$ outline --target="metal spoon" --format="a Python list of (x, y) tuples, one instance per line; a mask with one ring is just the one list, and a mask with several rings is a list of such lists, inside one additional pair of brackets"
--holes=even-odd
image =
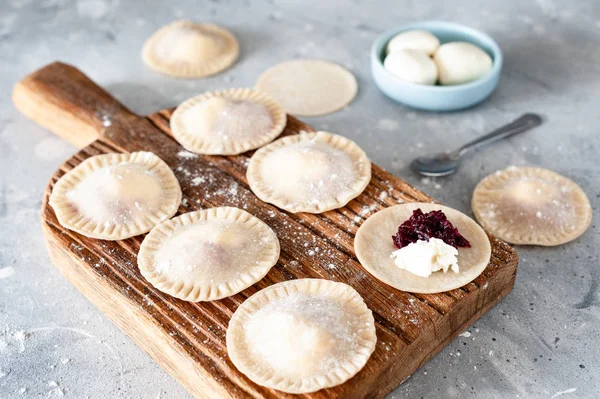
[(461, 157), (471, 150), (496, 141), (528, 130), (541, 124), (543, 119), (540, 115), (533, 113), (526, 113), (514, 121), (495, 130), (473, 141), (466, 144), (458, 149), (451, 152), (445, 152), (430, 156), (419, 157), (411, 162), (410, 167), (416, 173), (427, 176), (444, 176), (449, 175), (455, 172), (459, 165)]

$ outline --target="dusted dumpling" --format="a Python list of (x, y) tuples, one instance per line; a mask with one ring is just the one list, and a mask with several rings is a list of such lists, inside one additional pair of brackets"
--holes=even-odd
[(562, 244), (575, 239), (584, 233), (591, 223), (592, 211), (589, 200), (581, 188), (571, 180), (551, 171), (533, 167), (513, 167), (493, 173), (483, 179), (476, 187), (473, 194), (472, 203), (473, 212), (480, 223), (493, 234), (510, 243), (516, 244), (554, 246)]
[(262, 200), (273, 204), (280, 208), (294, 213), (299, 212), (321, 213), (325, 211), (342, 207), (361, 193), (369, 183), (371, 176), (371, 167), (370, 162), (363, 150), (354, 142), (342, 136), (322, 131), (284, 137), (258, 150), (251, 159), (246, 173), (251, 190)]
[(438, 78), (437, 66), (429, 56), (423, 52), (418, 50), (404, 49), (400, 49), (388, 54), (384, 61), (384, 68), (401, 79), (411, 83), (427, 85), (434, 85)]
[(412, 30), (410, 31), (402, 32), (393, 37), (388, 43), (386, 49), (387, 55), (395, 51), (408, 49), (421, 51), (427, 55), (433, 55), (440, 45), (440, 42), (438, 38), (429, 32), (424, 30)]
[(167, 164), (151, 152), (135, 152), (130, 154), (107, 154), (94, 156), (89, 158), (60, 178), (54, 186), (50, 199), (50, 204), (54, 210), (61, 225), (89, 237), (111, 240), (120, 240), (148, 232), (151, 228), (175, 214), (181, 201), (182, 193), (177, 179)]
[(153, 286), (170, 295), (188, 301), (206, 301), (220, 299), (237, 293), (250, 286), (263, 278), (279, 258), (280, 245), (276, 235), (264, 222), (247, 212), (233, 207), (221, 207), (187, 213), (160, 224), (147, 235), (142, 243), (138, 256), (138, 265), (142, 274)]
[(262, 146), (271, 141), (282, 132), (286, 124), (286, 114), (277, 103), (266, 94), (255, 91), (251, 89), (244, 88), (205, 93), (187, 100), (176, 109), (171, 118), (171, 129), (175, 138), (183, 147), (192, 152), (201, 154), (230, 155), (242, 153)]
[(226, 339), (229, 357), (237, 368), (255, 383), (289, 393), (307, 393), (341, 384), (360, 371), (374, 350), (377, 341), (373, 316), (358, 293), (349, 285), (321, 279), (300, 279), (276, 284), (258, 292), (247, 300), (236, 310), (229, 323)]
[(434, 55), (434, 60), (437, 65), (440, 85), (454, 85), (466, 83), (479, 79), (492, 69), (492, 59), (487, 53), (478, 47), (470, 43), (464, 42), (452, 42), (441, 45)]
[(165, 74), (180, 77), (205, 77), (223, 71), (235, 62), (239, 54), (239, 45), (237, 39), (227, 30), (213, 24), (198, 24), (190, 21), (181, 20), (172, 23), (158, 30), (146, 41), (142, 53), (143, 60), (150, 67)]

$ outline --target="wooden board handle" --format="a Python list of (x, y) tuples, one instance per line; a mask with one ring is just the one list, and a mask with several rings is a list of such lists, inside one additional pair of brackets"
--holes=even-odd
[(100, 137), (105, 128), (118, 119), (133, 114), (117, 100), (97, 85), (85, 75), (73, 66), (56, 61), (29, 75), (17, 83), (13, 90), (13, 101), (17, 109), (31, 119), (79, 148), (85, 147)]

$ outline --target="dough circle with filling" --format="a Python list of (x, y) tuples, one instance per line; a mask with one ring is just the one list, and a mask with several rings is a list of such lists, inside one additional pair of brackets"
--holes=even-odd
[(559, 245), (574, 240), (586, 231), (592, 221), (592, 208), (584, 191), (573, 181), (552, 171), (534, 167), (510, 167), (485, 177), (475, 188), (472, 199), (473, 212), (482, 226), (498, 237), (512, 244), (549, 246)]
[(279, 241), (275, 233), (262, 221), (244, 210), (233, 207), (219, 207), (184, 214), (156, 226), (145, 238), (141, 245), (138, 256), (138, 266), (143, 276), (156, 288), (172, 296), (188, 301), (210, 301), (234, 295), (261, 280), (278, 260), (280, 251)]
[(214, 24), (199, 24), (185, 20), (180, 20), (165, 26), (154, 33), (145, 43), (142, 52), (143, 61), (152, 68), (162, 73), (176, 77), (189, 78), (200, 78), (215, 74), (226, 69), (236, 61), (239, 55), (239, 43), (233, 34), (227, 30)]
[(300, 59), (283, 62), (268, 69), (259, 77), (256, 86), (257, 90), (268, 93), (290, 114), (304, 116), (315, 116), (329, 114), (341, 109), (351, 102), (356, 95), (358, 88), (357, 81), (351, 72), (337, 64), (319, 60)]
[(252, 191), (262, 200), (292, 213), (302, 212), (319, 213), (342, 207), (363, 192), (371, 178), (371, 164), (365, 152), (354, 142), (340, 135), (320, 131), (315, 133), (306, 133), (284, 137), (258, 150), (250, 160), (247, 171), (248, 182)]
[(106, 154), (90, 157), (60, 178), (54, 186), (49, 201), (61, 225), (69, 229), (89, 237), (110, 240), (121, 240), (148, 232), (154, 226), (171, 217), (176, 213), (181, 201), (182, 195), (178, 181), (169, 166), (152, 152), (134, 152), (129, 154)]
[[(491, 244), (485, 231), (473, 220), (461, 212), (445, 206), (431, 203), (407, 203), (393, 206), (382, 210), (369, 217), (360, 227), (356, 235), (354, 245), (356, 255), (363, 267), (374, 276), (383, 282), (400, 290), (415, 293), (437, 293), (452, 290), (463, 286), (478, 277), (488, 265), (491, 255)], [(397, 231), (399, 226), (411, 216), (413, 211), (419, 208), (425, 213), (435, 210), (442, 210), (448, 219), (471, 244), (470, 248), (459, 247), (457, 259), (459, 269), (459, 273), (449, 272), (445, 273), (440, 271), (432, 273), (429, 277), (422, 277), (397, 267), (390, 255), (397, 249), (393, 242), (392, 237)]]
[(251, 89), (242, 88), (205, 93), (187, 100), (177, 107), (171, 118), (170, 124), (173, 135), (178, 142), (187, 150), (195, 153), (217, 155), (230, 155), (239, 154), (262, 146), (270, 142), (282, 132), (286, 124), (286, 115), (282, 108), (268, 95)]
[(251, 380), (260, 385), (290, 393), (307, 393), (338, 385), (348, 380), (362, 369), (374, 350), (377, 340), (373, 316), (361, 297), (353, 288), (346, 284), (320, 279), (299, 279), (275, 284), (256, 293), (240, 305), (230, 320), (226, 336), (228, 354), (234, 365)]

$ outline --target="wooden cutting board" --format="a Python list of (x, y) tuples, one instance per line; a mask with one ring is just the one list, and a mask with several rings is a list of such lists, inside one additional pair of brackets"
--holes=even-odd
[[(238, 371), (227, 357), (225, 334), (230, 316), (244, 300), (259, 290), (278, 282), (299, 278), (324, 278), (349, 284), (360, 293), (375, 316), (378, 343), (375, 351), (362, 371), (349, 381), (339, 386), (300, 396), (306, 398), (382, 398), (442, 349), (454, 338), (511, 291), (515, 280), (518, 260), (516, 252), (505, 243), (491, 236), (492, 259), (482, 275), (462, 288), (439, 294), (422, 295), (406, 293), (385, 285), (366, 272), (356, 259), (353, 247), (354, 236), (361, 223), (376, 211), (402, 202), (433, 201), (429, 197), (373, 164), (372, 181), (362, 194), (343, 208), (317, 215), (303, 213), (290, 214), (261, 201), (249, 190), (245, 174), (250, 153), (234, 156), (196, 156), (186, 152), (171, 136), (168, 122), (173, 110), (164, 110), (146, 117), (136, 116), (71, 65), (54, 63), (26, 77), (15, 86), (13, 100), (18, 109), (32, 119), (82, 149), (55, 172), (47, 187), (42, 206), (42, 225), (51, 260), (66, 278), (162, 367), (198, 398), (286, 398), (294, 396), (256, 385)], [(153, 151), (173, 169), (182, 187), (184, 200), (179, 209), (180, 213), (217, 206), (234, 206), (243, 208), (265, 221), (277, 234), (281, 243), (281, 259), (264, 279), (241, 293), (227, 299), (203, 303), (189, 303), (171, 297), (153, 288), (140, 274), (136, 265), (136, 256), (143, 236), (112, 242), (88, 238), (63, 228), (48, 203), (49, 195), (57, 179), (90, 156), (114, 152), (141, 151)], [(290, 116), (283, 135), (295, 134), (302, 130), (313, 131), (311, 127)]]

